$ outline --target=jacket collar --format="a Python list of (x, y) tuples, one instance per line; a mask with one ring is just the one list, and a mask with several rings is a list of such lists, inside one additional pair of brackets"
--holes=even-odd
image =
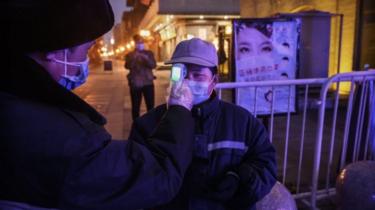
[(66, 109), (82, 113), (89, 117), (93, 121), (98, 124), (103, 125), (106, 123), (106, 119), (92, 107), (76, 95), (63, 87), (54, 80), (43, 67), (27, 56), (13, 56), (15, 55), (9, 57), (6, 67), (3, 71), (3, 75), (0, 79), (0, 90), (19, 97), (23, 99), (39, 102), (65, 109)]
[(219, 104), (219, 100), (215, 91), (213, 91), (213, 92), (208, 100), (199, 104), (193, 106), (192, 111), (194, 117), (202, 118), (204, 119), (208, 117), (209, 117), (210, 114), (218, 108)]

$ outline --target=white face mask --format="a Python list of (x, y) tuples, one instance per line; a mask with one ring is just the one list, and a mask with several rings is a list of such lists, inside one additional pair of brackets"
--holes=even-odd
[(142, 43), (137, 43), (136, 45), (136, 49), (139, 50), (144, 50), (144, 44)]
[[(60, 63), (65, 65), (64, 68), (65, 69), (64, 74), (61, 75), (61, 79), (59, 80), (59, 84), (60, 84), (69, 90), (76, 88), (86, 82), (87, 76), (88, 78), (89, 68), (88, 69), (89, 62), (89, 58), (87, 57), (84, 61), (80, 62), (68, 62), (67, 59), (67, 50), (64, 50), (64, 61), (59, 60), (57, 59), (53, 59), (54, 62)], [(67, 74), (67, 66), (72, 66), (79, 67), (79, 71), (78, 75), (76, 75), (72, 76)]]
[(195, 105), (203, 102), (209, 99), (210, 96), (212, 92), (212, 90), (209, 90), (211, 83), (212, 85), (213, 80), (212, 80), (209, 82), (199, 82), (191, 80), (189, 80), (188, 83), (188, 85), (191, 90), (193, 97), (193, 104)]

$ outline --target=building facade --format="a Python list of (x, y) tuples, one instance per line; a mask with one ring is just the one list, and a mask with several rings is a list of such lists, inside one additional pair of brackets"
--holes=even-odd
[(231, 19), (238, 18), (240, 13), (239, 0), (153, 0), (150, 4), (148, 9), (138, 27), (138, 31), (146, 30), (151, 32), (148, 44), (149, 48), (154, 52), (158, 61), (163, 62), (170, 58), (176, 46), (180, 41), (197, 37), (210, 42), (214, 44), (219, 54), (222, 58), (219, 70), (223, 78), (229, 75), (231, 44)]
[(365, 64), (370, 64), (373, 68), (375, 65), (375, 39), (373, 35), (375, 28), (375, 2), (371, 0), (332, 0), (328, 1), (316, 0), (293, 0), (289, 1), (271, 0), (241, 0), (241, 17), (255, 18), (268, 17), (278, 13), (295, 13), (315, 10), (327, 12), (331, 13), (330, 41), (329, 46), (329, 76), (339, 72), (349, 72), (353, 70), (358, 70), (363, 69)]
[[(135, 8), (136, 20), (128, 15), (128, 19), (132, 21), (131, 28), (126, 30), (130, 38), (130, 33), (138, 33), (143, 30), (149, 31), (149, 35), (146, 39), (149, 47), (155, 54), (158, 61), (162, 62), (169, 59), (177, 43), (183, 40), (198, 37), (213, 43), (219, 52), (224, 62), (220, 67), (220, 73), (229, 80), (231, 74), (231, 37), (232, 27), (231, 19), (236, 18), (262, 18), (273, 17), (278, 14), (299, 14), (305, 12), (318, 11), (329, 14), (329, 26), (327, 43), (321, 43), (321, 49), (317, 49), (316, 45), (319, 41), (319, 36), (323, 35), (312, 27), (312, 31), (317, 33), (311, 35), (309, 44), (303, 43), (307, 53), (317, 53), (321, 56), (327, 57), (327, 64), (323, 65), (328, 76), (341, 72), (348, 72), (363, 69), (365, 64), (375, 67), (375, 39), (373, 35), (375, 28), (375, 16), (374, 0), (334, 0), (330, 1), (312, 0), (293, 0), (289, 1), (271, 0), (147, 0), (133, 0), (133, 5), (141, 5)], [(307, 51), (310, 47), (314, 52)]]

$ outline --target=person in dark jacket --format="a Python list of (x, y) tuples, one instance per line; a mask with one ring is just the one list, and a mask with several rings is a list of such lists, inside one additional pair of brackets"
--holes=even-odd
[[(195, 38), (190, 40), (180, 42), (177, 46), (169, 63), (181, 65), (182, 64), (186, 67), (188, 83), (193, 95), (193, 105), (192, 114), (195, 120), (195, 137), (190, 140), (194, 142), (194, 155), (193, 160), (185, 176), (183, 185), (179, 193), (170, 203), (154, 207), (153, 209), (164, 210), (178, 209), (183, 210), (195, 210), (199, 209), (216, 210), (230, 210), (255, 209), (255, 203), (269, 193), (276, 181), (276, 170), (275, 151), (269, 140), (265, 127), (251, 114), (243, 108), (218, 99), (214, 90), (215, 85), (218, 81), (217, 74), (217, 55), (213, 44)], [(167, 105), (161, 105), (150, 111), (133, 122), (132, 129), (129, 138), (141, 142), (150, 135), (167, 109)]]
[(53, 1), (39, 0), (15, 0), (7, 2), (5, 10), (7, 28), (4, 33), (7, 56), (3, 57), (0, 81), (0, 209), (38, 209), (53, 208), (73, 210), (81, 209), (100, 210), (130, 210), (144, 208), (170, 201), (178, 191), (183, 181), (183, 177), (192, 157), (192, 142), (194, 122), (191, 116), (192, 96), (189, 88), (183, 83), (182, 88), (178, 87), (178, 94), (172, 90), (168, 98), (168, 107), (156, 129), (140, 144), (133, 141), (113, 140), (104, 127), (106, 119), (93, 108), (70, 90), (84, 83), (88, 75), (88, 65), (87, 52), (95, 39), (111, 29), (114, 20), (112, 10), (108, 0), (57, 0)]
[(137, 34), (133, 37), (135, 44), (135, 49), (131, 52), (126, 55), (125, 60), (125, 68), (130, 71), (127, 77), (130, 90), (132, 110), (132, 116), (133, 120), (140, 116), (140, 107), (142, 99), (142, 94), (144, 98), (147, 110), (148, 111), (154, 108), (154, 97), (155, 97), (153, 80), (155, 78), (152, 71), (156, 66), (156, 62), (152, 51), (145, 49), (144, 42), (141, 36)]

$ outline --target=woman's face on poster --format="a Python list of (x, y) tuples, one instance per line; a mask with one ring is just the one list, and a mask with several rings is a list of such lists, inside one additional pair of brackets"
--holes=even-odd
[(241, 29), (240, 30), (237, 35), (237, 46), (236, 59), (238, 60), (251, 56), (260, 56), (271, 55), (271, 54), (273, 50), (273, 46), (269, 38), (255, 28), (250, 28), (246, 27)]

